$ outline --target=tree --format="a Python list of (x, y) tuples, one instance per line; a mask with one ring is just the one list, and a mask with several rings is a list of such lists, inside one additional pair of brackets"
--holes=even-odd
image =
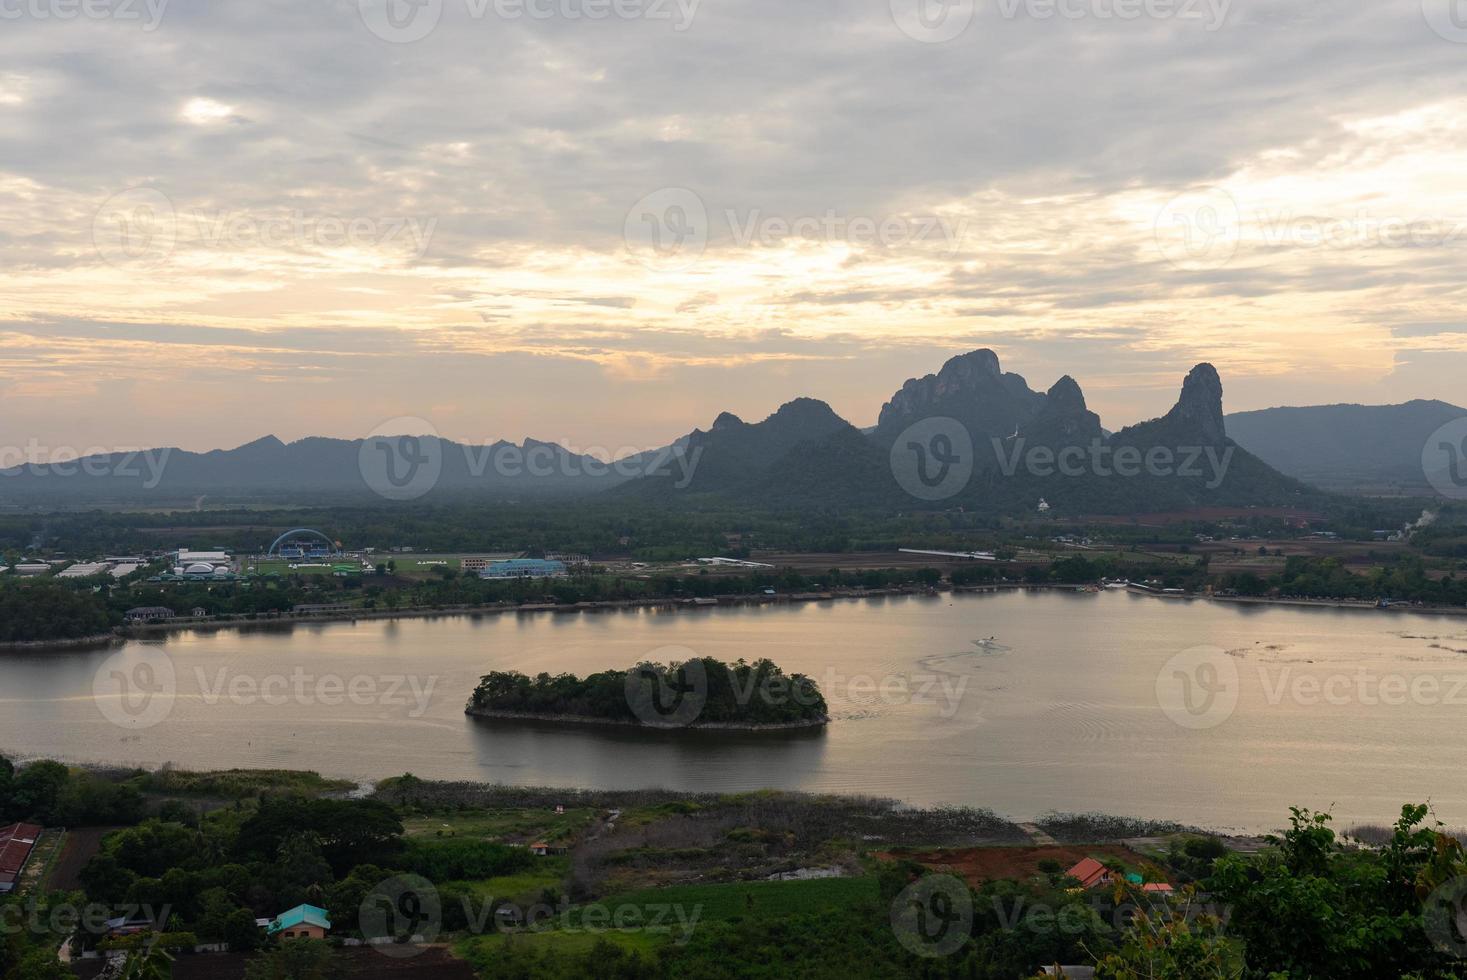
[(1137, 910), (1128, 927), (1118, 950), (1098, 957), (1096, 976), (1105, 980), (1233, 980), (1244, 975), (1243, 956), (1224, 939), (1219, 917), (1207, 911), (1196, 911), (1196, 892), (1190, 888), (1175, 902), (1165, 900), (1150, 902), (1141, 890), (1123, 882), (1117, 889), (1117, 901), (1131, 903)]
[(223, 938), (233, 952), (248, 952), (257, 949), (263, 940), (261, 929), (256, 925), (255, 917), (248, 909), (236, 908), (224, 919)]
[(245, 973), (245, 980), (329, 980), (341, 975), (341, 969), (328, 944), (320, 940), (306, 939), (296, 939), (283, 941), (278, 948), (262, 954), (248, 962)]
[(29, 764), (13, 777), (11, 785), (11, 813), (23, 819), (30, 818), (49, 823), (53, 819), (58, 797), (70, 778), (68, 769), (63, 765), (53, 761), (43, 760)]
[(48, 950), (34, 950), (23, 957), (17, 965), (7, 976), (10, 980), (75, 980), (75, 975), (70, 970), (60, 963), (55, 952)]
[(120, 980), (167, 980), (173, 976), (173, 958), (160, 945), (152, 944), (141, 949), (135, 950), (128, 954)]

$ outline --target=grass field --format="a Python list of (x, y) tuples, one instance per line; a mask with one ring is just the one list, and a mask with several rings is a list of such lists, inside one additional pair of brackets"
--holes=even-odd
[[(463, 554), (413, 554), (379, 553), (364, 558), (371, 565), (394, 563), (394, 576), (412, 579), (425, 579), (437, 576), (445, 568), (457, 573), (462, 571)], [(299, 567), (292, 569), (290, 564), (306, 565), (358, 564), (358, 559), (339, 559), (264, 560), (256, 562), (245, 562), (259, 574), (264, 575), (273, 573), (285, 576), (295, 574), (308, 575), (315, 574), (330, 575), (331, 567)], [(513, 557), (510, 552), (498, 557)]]
[(501, 899), (522, 903), (540, 902), (541, 893), (547, 889), (560, 889), (570, 867), (569, 858), (557, 856), (539, 858), (533, 867), (523, 872), (481, 880), (451, 883), (468, 892), (481, 901)]
[(615, 908), (621, 905), (645, 907), (680, 905), (688, 909), (699, 908), (701, 921), (722, 921), (742, 916), (763, 915), (781, 917), (799, 913), (876, 901), (879, 896), (876, 878), (872, 876), (850, 878), (834, 878), (797, 881), (761, 881), (679, 886), (633, 891), (609, 897), (597, 904)]
[(553, 950), (559, 954), (580, 955), (590, 951), (599, 942), (605, 941), (625, 950), (639, 952), (650, 957), (659, 946), (671, 940), (670, 934), (663, 932), (621, 930), (612, 928), (605, 930), (572, 932), (552, 930), (472, 937), (461, 942), (455, 948), (457, 955), (477, 967), (482, 975), (502, 958), (502, 951), (511, 948), (535, 951)]
[(569, 808), (563, 815), (547, 809), (520, 809), (477, 811), (436, 816), (410, 817), (403, 822), (407, 835), (415, 837), (460, 837), (510, 843), (529, 843), (533, 839), (543, 840), (552, 844), (574, 838), (595, 820), (595, 811), (589, 808)]
[(780, 918), (797, 913), (875, 902), (880, 897), (875, 877), (779, 882), (766, 881), (668, 887), (625, 893), (556, 915), (533, 930), (468, 938), (458, 945), (460, 955), (484, 969), (509, 949), (576, 955), (587, 953), (601, 940), (622, 948), (650, 955), (665, 944), (686, 941), (697, 924), (752, 916)]
[(63, 848), (67, 835), (64, 831), (57, 829), (45, 829), (37, 840), (27, 863), (17, 884), (17, 892), (25, 893), (48, 878)]

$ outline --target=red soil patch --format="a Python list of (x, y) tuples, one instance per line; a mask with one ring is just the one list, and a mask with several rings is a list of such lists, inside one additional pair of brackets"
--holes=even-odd
[(67, 831), (62, 850), (51, 870), (46, 887), (52, 890), (78, 890), (83, 887), (79, 876), (82, 869), (100, 850), (103, 837), (114, 828), (80, 828)]
[(1131, 869), (1152, 871), (1155, 877), (1166, 880), (1163, 869), (1134, 850), (1120, 845), (1060, 845), (1056, 846), (1002, 846), (879, 853), (877, 857), (887, 860), (904, 859), (914, 861), (934, 871), (957, 875), (973, 886), (996, 880), (1020, 880), (1041, 874), (1038, 864), (1044, 860), (1055, 860), (1065, 871), (1088, 856), (1104, 861), (1109, 858), (1118, 859)]

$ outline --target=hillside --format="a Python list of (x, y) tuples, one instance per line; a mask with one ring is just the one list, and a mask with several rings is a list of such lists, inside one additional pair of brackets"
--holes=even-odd
[(1355, 404), (1275, 408), (1231, 414), (1226, 417), (1227, 432), (1240, 444), (1277, 470), (1326, 489), (1357, 493), (1433, 494), (1422, 473), (1422, 449), (1428, 437), (1440, 426), (1467, 415), (1467, 410), (1441, 401), (1416, 400), (1397, 405), (1371, 406)]

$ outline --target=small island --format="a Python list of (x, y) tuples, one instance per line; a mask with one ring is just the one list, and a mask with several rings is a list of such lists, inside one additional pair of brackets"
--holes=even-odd
[(616, 725), (661, 730), (719, 730), (753, 732), (816, 728), (829, 724), (828, 708), (816, 682), (804, 674), (785, 674), (780, 667), (767, 659), (727, 664), (712, 658), (694, 658), (677, 664), (642, 663), (627, 670), (608, 670), (581, 678), (570, 674), (540, 673), (533, 678), (516, 671), (496, 671), (483, 676), (465, 708), (468, 715), (484, 718), (595, 725)]

